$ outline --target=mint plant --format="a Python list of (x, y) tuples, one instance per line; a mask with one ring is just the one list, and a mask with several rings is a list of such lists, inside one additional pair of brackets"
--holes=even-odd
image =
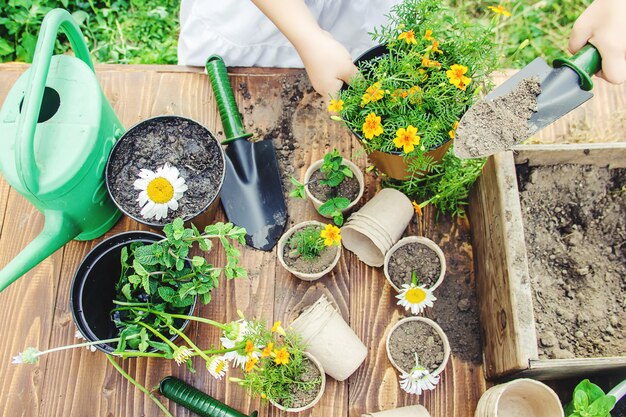
[[(573, 393), (573, 399), (565, 408), (565, 413), (566, 417), (610, 417), (610, 412), (613, 408), (616, 402), (616, 396), (611, 395), (615, 390), (611, 391), (607, 396), (604, 391), (598, 386), (590, 382), (589, 379), (585, 379), (576, 386)], [(623, 382), (618, 387), (625, 383)]]
[(345, 178), (353, 178), (353, 173), (349, 167), (343, 164), (343, 158), (339, 153), (337, 149), (333, 149), (333, 151), (329, 152), (324, 155), (324, 161), (320, 169), (321, 172), (325, 174), (325, 179), (320, 180), (321, 184), (331, 187), (337, 187), (342, 183)]

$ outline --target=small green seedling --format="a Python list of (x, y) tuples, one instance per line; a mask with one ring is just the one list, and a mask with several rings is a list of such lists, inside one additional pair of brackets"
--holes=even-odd
[(320, 227), (313, 225), (304, 228), (296, 232), (289, 240), (288, 245), (291, 250), (291, 254), (295, 255), (296, 254), (306, 260), (311, 260), (317, 258), (325, 247), (324, 240), (321, 236), (321, 231)]
[(336, 197), (328, 200), (319, 207), (318, 211), (321, 215), (326, 216), (332, 216), (334, 223), (338, 226), (342, 226), (344, 221), (342, 210), (348, 207), (350, 200), (344, 197)]
[(326, 153), (324, 157), (324, 161), (320, 169), (321, 172), (325, 174), (325, 178), (319, 182), (330, 187), (336, 187), (340, 185), (346, 177), (352, 178), (354, 174), (349, 167), (343, 164), (343, 158), (339, 153), (337, 149), (333, 149), (333, 151)]
[(610, 417), (610, 412), (613, 408), (616, 402), (616, 397), (612, 395), (606, 395), (600, 387), (590, 382), (589, 379), (585, 379), (575, 387), (572, 400), (565, 408), (565, 413), (566, 417)]

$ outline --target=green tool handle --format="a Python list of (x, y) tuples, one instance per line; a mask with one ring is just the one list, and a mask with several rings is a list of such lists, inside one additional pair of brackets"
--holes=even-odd
[(229, 80), (226, 67), (221, 57), (217, 55), (212, 55), (207, 60), (206, 67), (216, 99), (226, 139), (221, 143), (226, 144), (239, 139), (244, 139), (253, 135), (245, 132), (242, 120), (239, 111), (237, 107)]
[(35, 50), (33, 61), (22, 106), (22, 114), (18, 121), (17, 129), (16, 164), (17, 172), (22, 183), (33, 195), (37, 195), (39, 188), (39, 169), (36, 163), (34, 153), (34, 139), (48, 73), (58, 33), (60, 29), (66, 34), (76, 56), (80, 59), (93, 71), (93, 65), (81, 31), (77, 24), (65, 9), (54, 9), (47, 14), (43, 20)]
[(579, 75), (581, 88), (586, 91), (590, 91), (593, 87), (591, 76), (598, 72), (601, 68), (601, 56), (595, 47), (591, 44), (587, 44), (578, 52), (570, 58), (559, 58), (554, 60), (553, 67), (556, 68), (566, 66), (572, 69)]

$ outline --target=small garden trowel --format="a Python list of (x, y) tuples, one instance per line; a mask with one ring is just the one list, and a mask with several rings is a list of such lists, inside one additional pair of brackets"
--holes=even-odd
[(222, 143), (228, 145), (225, 150), (226, 168), (224, 183), (220, 195), (223, 206), (229, 221), (246, 229), (246, 244), (260, 250), (268, 251), (272, 249), (282, 234), (287, 221), (287, 211), (275, 152), (272, 140), (266, 139), (253, 142), (248, 140), (252, 134), (245, 132), (239, 111), (238, 111), (228, 77), (226, 67), (221, 57), (213, 55), (207, 59), (206, 67), (216, 99), (226, 138)]
[[(601, 69), (601, 56), (594, 46), (588, 44), (570, 58), (560, 58), (553, 61), (553, 66), (548, 65), (540, 56), (534, 60), (481, 100), (490, 102), (513, 91), (523, 80), (537, 78), (540, 84), (541, 93), (537, 96), (537, 109), (528, 120), (528, 136), (547, 126), (593, 97), (590, 91), (593, 87), (591, 76)], [(496, 146), (491, 146), (471, 155), (472, 158), (488, 156), (507, 149), (514, 144), (507, 143), (503, 140)], [(471, 144), (463, 142), (466, 138), (459, 133), (455, 139), (454, 151), (457, 157), (466, 158), (469, 154), (468, 149)], [(479, 107), (475, 105), (469, 109), (461, 120), (457, 132), (462, 131), (464, 119), (469, 119), (473, 111)], [(527, 139), (527, 136), (517, 142)]]

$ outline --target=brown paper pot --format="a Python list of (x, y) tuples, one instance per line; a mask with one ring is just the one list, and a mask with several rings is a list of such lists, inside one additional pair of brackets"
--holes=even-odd
[(431, 417), (427, 410), (423, 406), (419, 405), (411, 405), (413, 406), (408, 406), (394, 409), (377, 412), (373, 412), (368, 414), (362, 414), (361, 417)]
[(519, 416), (530, 417), (563, 417), (564, 413), (559, 399), (555, 392), (549, 387), (541, 382), (530, 379), (518, 379), (503, 384), (492, 387), (484, 393), (480, 399), (475, 413), (475, 417), (515, 417)]
[[(350, 160), (343, 158), (343, 164), (349, 167), (352, 172), (359, 183), (359, 192), (357, 196), (342, 212), (343, 213), (348, 211), (360, 200), (363, 195), (364, 189), (364, 178), (360, 169), (353, 163)], [(304, 178), (304, 184), (308, 183), (313, 173), (320, 169), (323, 163), (323, 159), (315, 162), (307, 169)], [(324, 202), (318, 199), (311, 194), (307, 185), (304, 186), (305, 193), (307, 197), (312, 203), (316, 210), (319, 212), (319, 208)], [(332, 218), (332, 216), (322, 215), (323, 217)]]
[(320, 362), (314, 356), (307, 352), (303, 354), (316, 365), (320, 371), (320, 373), (322, 380), (320, 387), (319, 392), (313, 401), (307, 405), (302, 407), (294, 408), (288, 408), (281, 405), (277, 403), (270, 399), (270, 402), (277, 408), (286, 412), (295, 413), (303, 411), (313, 407), (314, 405), (318, 403), (324, 393), (326, 381), (326, 377), (324, 369)]
[[(390, 342), (391, 336), (395, 329), (404, 323), (410, 321), (421, 321), (433, 327), (443, 342), (444, 352), (444, 358), (442, 362), (432, 374), (437, 375), (443, 372), (450, 356), (450, 345), (447, 337), (439, 325), (432, 320), (424, 317), (408, 317), (399, 321), (392, 327), (387, 336), (386, 343), (386, 349), (388, 358), (391, 364), (401, 373), (409, 372), (410, 370), (401, 369), (392, 357), (390, 351)], [(420, 341), (416, 341), (417, 344)]]
[(384, 261), (384, 273), (386, 278), (389, 283), (398, 293), (402, 289), (394, 284), (389, 275), (389, 263), (394, 252), (403, 246), (410, 243), (416, 242), (424, 245), (433, 250), (437, 255), (440, 261), (441, 271), (436, 283), (429, 289), (432, 290), (436, 289), (442, 282), (444, 278), (446, 270), (446, 262), (444, 254), (440, 247), (433, 241), (427, 238), (419, 236), (408, 236), (399, 241), (386, 253)]
[(277, 247), (277, 253), (279, 261), (284, 268), (296, 277), (306, 281), (313, 281), (318, 279), (329, 273), (337, 264), (341, 255), (341, 246), (337, 247), (334, 246), (330, 248), (336, 250), (336, 255), (332, 263), (326, 268), (324, 270), (317, 273), (304, 273), (296, 270), (286, 264), (284, 260), (283, 253), (284, 248), (291, 236), (298, 230), (311, 225), (318, 225), (324, 227), (323, 223), (315, 221), (304, 221), (306, 222), (299, 223), (295, 225), (286, 232), (283, 235), (279, 241)]
[(413, 215), (414, 210), (410, 200), (402, 192), (387, 188), (380, 191), (356, 213), (354, 221), (359, 220), (371, 219), (369, 226), (366, 222), (356, 224), (357, 228), (348, 224), (342, 228), (342, 242), (345, 248), (356, 254), (360, 260), (371, 266), (383, 266), (385, 253), (390, 249), (385, 240), (377, 237), (377, 232), (381, 232), (390, 239), (392, 244), (398, 241), (402, 235)]
[(304, 344), (308, 346), (307, 350), (319, 360), (327, 374), (338, 381), (342, 381), (348, 378), (364, 362), (368, 350), (362, 342), (341, 316), (333, 307), (324, 295), (309, 307), (291, 324), (290, 328), (301, 337)]

